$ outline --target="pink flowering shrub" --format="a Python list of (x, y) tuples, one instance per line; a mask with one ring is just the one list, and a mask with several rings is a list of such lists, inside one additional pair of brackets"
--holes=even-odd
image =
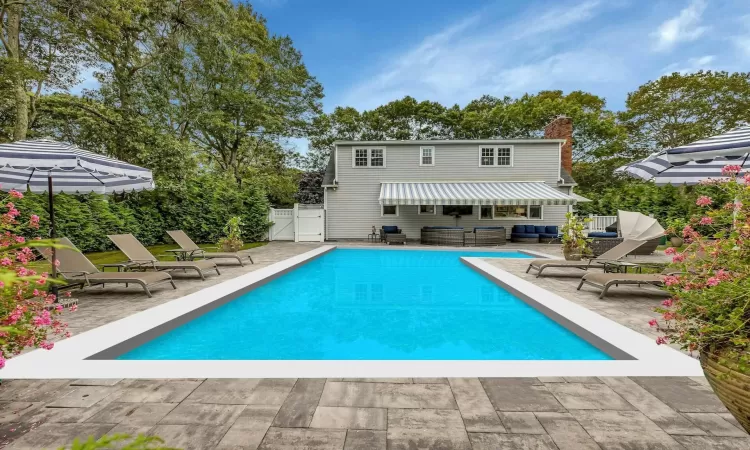
[[(50, 282), (47, 272), (39, 273), (34, 268), (35, 255), (31, 247), (49, 247), (52, 243), (38, 238), (28, 241), (16, 233), (21, 226), (18, 222), (19, 211), (11, 200), (23, 198), (23, 194), (17, 191), (11, 190), (3, 204), (5, 211), (0, 217), (0, 370), (4, 367), (7, 359), (28, 347), (52, 348), (54, 344), (49, 339), (50, 335), (69, 335), (66, 330), (67, 324), (57, 319), (63, 308), (61, 304), (55, 304), (56, 297), (47, 291), (46, 287)], [(35, 229), (39, 229), (39, 217), (33, 214), (26, 226)]]
[(662, 314), (661, 321), (651, 321), (649, 325), (658, 327), (666, 333), (658, 338), (657, 343), (678, 343), (683, 349), (717, 354), (735, 361), (744, 373), (750, 373), (750, 206), (750, 177), (739, 177), (740, 166), (726, 166), (723, 172), (730, 177), (719, 183), (715, 183), (713, 187), (734, 200), (728, 204), (715, 204), (710, 196), (701, 196), (696, 203), (702, 210), (682, 231), (688, 246), (681, 252), (671, 249), (667, 254), (672, 256), (672, 268), (680, 270), (681, 274), (667, 277), (664, 283), (671, 296), (656, 310)]

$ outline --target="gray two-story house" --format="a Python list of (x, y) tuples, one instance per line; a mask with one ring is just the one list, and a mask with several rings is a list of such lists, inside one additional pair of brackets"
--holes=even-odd
[(422, 226), (461, 226), (468, 230), (478, 226), (504, 226), (509, 234), (514, 224), (549, 225), (562, 225), (566, 213), (579, 198), (572, 193), (575, 183), (570, 175), (572, 162), (572, 124), (568, 118), (559, 118), (546, 127), (544, 139), (385, 141), (336, 141), (324, 178), (325, 237), (330, 240), (365, 239), (374, 226), (377, 230), (384, 225), (398, 225), (409, 239), (419, 239)]

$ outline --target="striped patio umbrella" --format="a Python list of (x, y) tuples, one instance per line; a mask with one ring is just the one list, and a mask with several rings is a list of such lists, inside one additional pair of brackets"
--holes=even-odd
[[(155, 189), (153, 176), (150, 170), (78, 148), (70, 144), (47, 139), (14, 142), (0, 145), (0, 190), (7, 191), (13, 189), (23, 192), (27, 190), (37, 193), (48, 192), (50, 223), (50, 237), (55, 238), (54, 207), (54, 193), (82, 194), (93, 193), (105, 194)], [(53, 277), (56, 271), (53, 264)]]
[(746, 126), (742, 126), (722, 134), (697, 141), (687, 145), (667, 150), (667, 159), (673, 164), (679, 164), (694, 161), (705, 163), (712, 163), (715, 158), (725, 157), (731, 160), (746, 159), (748, 153), (750, 153), (750, 125)]
[(722, 173), (722, 169), (727, 165), (742, 165), (746, 173), (750, 168), (750, 159), (747, 154), (738, 160), (733, 158), (721, 157), (714, 158), (710, 162), (702, 163), (693, 161), (677, 165), (672, 164), (668, 159), (666, 151), (654, 154), (643, 160), (634, 162), (618, 168), (614, 173), (622, 173), (648, 181), (652, 181), (658, 185), (696, 185), (705, 180), (727, 178)]

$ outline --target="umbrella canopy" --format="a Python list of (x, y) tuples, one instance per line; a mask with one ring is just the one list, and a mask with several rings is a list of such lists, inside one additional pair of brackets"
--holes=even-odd
[(41, 140), (19, 141), (0, 145), (0, 185), (3, 190), (17, 189), (24, 192), (27, 187), (33, 192), (39, 193), (49, 191), (49, 177), (53, 179), (54, 193), (77, 193), (84, 194), (93, 192), (103, 194), (118, 192), (135, 191), (154, 188), (153, 176), (150, 170), (101, 155), (90, 152), (69, 144), (46, 139)]
[(710, 162), (716, 158), (721, 157), (726, 157), (730, 159), (735, 159), (746, 158), (748, 153), (750, 153), (750, 126), (743, 126), (722, 134), (697, 141), (687, 145), (667, 150), (667, 157), (669, 161), (674, 164), (678, 164), (691, 161)]
[(621, 236), (626, 239), (646, 241), (663, 236), (665, 231), (655, 218), (650, 217), (637, 212), (633, 212), (618, 210), (618, 225)]
[(718, 157), (707, 163), (701, 163), (694, 161), (683, 164), (675, 165), (669, 161), (666, 152), (658, 152), (643, 160), (631, 163), (616, 169), (615, 173), (622, 173), (648, 181), (652, 181), (658, 185), (695, 185), (709, 179), (727, 178), (722, 173), (722, 169), (727, 165), (742, 165), (746, 171), (750, 170), (750, 159), (747, 154), (741, 159), (737, 160), (724, 157)]

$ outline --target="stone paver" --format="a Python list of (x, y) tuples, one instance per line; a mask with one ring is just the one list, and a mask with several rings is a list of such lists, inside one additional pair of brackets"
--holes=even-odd
[(473, 450), (557, 450), (556, 446), (549, 436), (533, 435), (499, 434), (500, 433), (470, 433), (469, 435)]
[(309, 426), (314, 414), (324, 387), (326, 383), (326, 379), (298, 379), (291, 392), (284, 402), (274, 420), (272, 427), (305, 427)]
[(222, 437), (227, 431), (227, 426), (208, 425), (162, 424), (151, 429), (150, 434), (162, 438), (170, 447), (179, 448), (186, 450), (201, 450), (209, 448), (214, 448), (220, 441)]
[(269, 405), (274, 406), (283, 404), (286, 398), (296, 383), (296, 379), (262, 379), (255, 388), (250, 396), (247, 400), (248, 404), (257, 405)]
[(310, 427), (315, 428), (343, 429), (358, 430), (385, 430), (387, 422), (387, 410), (383, 408), (361, 408), (339, 407), (329, 407), (321, 406), (316, 409)]
[(594, 440), (604, 449), (620, 449), (624, 450), (633, 449), (681, 449), (680, 445), (669, 435), (657, 426), (641, 413), (637, 411), (608, 411), (586, 410), (571, 410), (571, 414)]
[(402, 450), (438, 448), (454, 450), (470, 450), (471, 446), (459, 412), (455, 410), (429, 409), (388, 409), (388, 421), (387, 438), (389, 450), (404, 449)]
[(603, 384), (564, 383), (556, 383), (548, 386), (548, 388), (562, 405), (568, 409), (595, 409), (618, 410), (633, 410), (635, 408), (607, 386)]
[(385, 431), (359, 430), (349, 430), (347, 433), (344, 450), (387, 450), (387, 436)]
[(160, 424), (171, 425), (212, 425), (217, 426), (233, 424), (242, 412), (245, 407), (244, 405), (218, 405), (200, 404), (182, 403), (166, 415), (160, 422)]
[(729, 437), (745, 437), (746, 433), (727, 421), (717, 414), (713, 413), (684, 413), (684, 416), (696, 425), (711, 435)]
[(73, 408), (77, 407), (86, 408), (93, 406), (101, 400), (116, 392), (118, 388), (107, 386), (83, 386), (77, 388), (53, 402), (48, 404), (47, 407), (58, 408)]
[(453, 409), (457, 408), (452, 392), (448, 385), (432, 384), (406, 384), (372, 383), (334, 382), (327, 382), (320, 400), (320, 406), (338, 406), (396, 408), (430, 408)]
[(261, 406), (251, 405), (245, 407), (241, 414), (223, 437), (219, 443), (218, 448), (223, 449), (235, 449), (253, 450), (257, 449), (275, 417), (279, 409), (279, 406)]
[(346, 430), (329, 430), (286, 428), (270, 428), (258, 449), (265, 450), (295, 450), (299, 449), (312, 450), (338, 450), (342, 449), (345, 443), (346, 435)]
[(107, 405), (94, 415), (87, 419), (87, 422), (100, 423), (107, 423), (131, 425), (155, 425), (161, 420), (179, 404), (175, 403), (125, 403), (115, 402)]
[(551, 438), (560, 450), (599, 450), (600, 448), (570, 413), (538, 412), (535, 415), (537, 419), (542, 425)]
[(674, 377), (634, 377), (631, 379), (672, 408), (680, 412), (692, 412), (696, 413), (703, 412), (725, 413), (727, 410), (713, 392), (710, 387), (686, 378)]
[(750, 446), (750, 439), (746, 438), (733, 438), (725, 437), (703, 436), (675, 436), (675, 439), (688, 450), (747, 450)]
[(250, 404), (253, 392), (261, 380), (259, 379), (209, 379), (204, 382), (187, 397), (186, 402), (220, 404)]
[(77, 437), (100, 436), (110, 431), (114, 426), (110, 424), (68, 424), (64, 426), (52, 423), (45, 423), (22, 436), (5, 449), (8, 450), (37, 450), (47, 448), (55, 449), (60, 447), (69, 445)]
[(505, 428), (501, 422), (479, 380), (475, 378), (454, 378), (449, 381), (452, 390), (467, 431), (472, 432), (506, 432)]
[(142, 380), (125, 380), (120, 390), (112, 395), (112, 400), (119, 402), (137, 402), (160, 403), (176, 403), (181, 402), (197, 388), (203, 380)]
[(531, 412), (499, 412), (498, 415), (503, 424), (509, 433), (516, 434), (546, 434), (545, 430), (534, 414)]
[(528, 412), (543, 411), (564, 412), (565, 410), (552, 393), (548, 390), (546, 386), (534, 378), (518, 379), (504, 378), (494, 379), (482, 378), (481, 382), (494, 408), (499, 411), (524, 411)]

